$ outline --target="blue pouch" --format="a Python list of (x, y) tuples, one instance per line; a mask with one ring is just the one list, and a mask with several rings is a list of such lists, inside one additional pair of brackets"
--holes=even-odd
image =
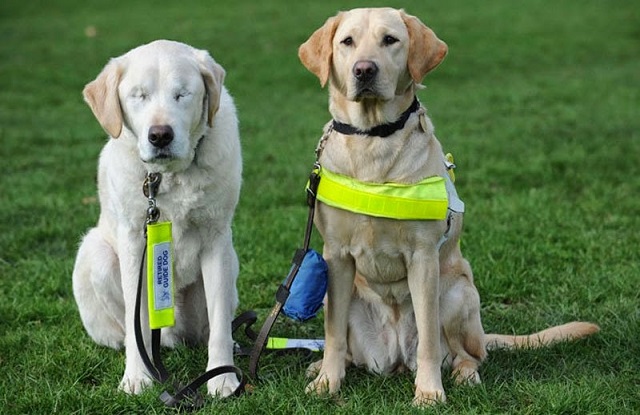
[(310, 248), (306, 253), (296, 277), (291, 286), (289, 295), (282, 310), (285, 315), (294, 320), (302, 322), (315, 317), (322, 304), (327, 289), (328, 273), (328, 267), (322, 256)]

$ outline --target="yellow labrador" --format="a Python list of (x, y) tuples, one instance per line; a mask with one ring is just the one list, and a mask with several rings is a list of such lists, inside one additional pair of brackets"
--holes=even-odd
[[(324, 240), (324, 255), (329, 267), (329, 283), (325, 321), (326, 346), (323, 360), (312, 365), (308, 372), (317, 374), (306, 391), (334, 393), (339, 389), (347, 363), (361, 365), (376, 373), (389, 373), (406, 367), (416, 372), (414, 404), (421, 405), (446, 400), (441, 378), (441, 364), (449, 364), (456, 381), (479, 382), (478, 368), (490, 347), (540, 346), (564, 339), (579, 338), (598, 331), (598, 327), (589, 323), (574, 322), (527, 336), (488, 335), (484, 333), (480, 317), (480, 303), (470, 266), (461, 253), (458, 241), (462, 226), (462, 209), (450, 209), (447, 220), (399, 220), (363, 215), (318, 202), (316, 224)], [(330, 18), (298, 50), (303, 65), (319, 78), (322, 85), (329, 84), (329, 109), (334, 121), (326, 139), (320, 160), (322, 168), (363, 182), (412, 184), (432, 176), (446, 177), (447, 171), (442, 148), (434, 134), (431, 120), (415, 104), (415, 94), (424, 76), (441, 62), (447, 53), (447, 45), (416, 18), (401, 11), (387, 8), (351, 10)], [(400, 128), (386, 137), (377, 132), (389, 126)], [(402, 127), (396, 125), (404, 116), (406, 120)]]
[[(237, 304), (236, 280), (238, 272), (238, 262), (232, 243), (231, 221), (239, 196), (242, 166), (236, 110), (232, 99), (223, 85), (225, 71), (206, 52), (181, 43), (161, 40), (138, 47), (110, 61), (96, 79), (85, 87), (83, 96), (103, 128), (111, 136), (101, 152), (98, 171), (98, 188), (101, 211), (97, 226), (89, 230), (80, 245), (73, 273), (74, 294), (83, 323), (89, 335), (99, 344), (115, 348), (125, 347), (126, 365), (120, 388), (128, 393), (139, 394), (151, 381), (136, 348), (133, 323), (139, 267), (144, 242), (143, 233), (148, 203), (141, 191), (146, 172), (162, 172), (163, 176), (157, 197), (161, 221), (170, 220), (173, 226), (176, 305), (176, 326), (170, 329), (163, 329), (163, 345), (172, 346), (181, 341), (208, 342), (208, 368), (233, 364), (231, 324)], [(236, 376), (231, 374), (211, 379), (208, 384), (209, 393), (224, 396), (230, 395), (239, 384)]]

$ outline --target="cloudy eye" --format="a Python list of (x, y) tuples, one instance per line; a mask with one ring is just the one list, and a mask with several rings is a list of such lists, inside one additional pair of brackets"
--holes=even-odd
[(175, 93), (174, 96), (175, 101), (179, 101), (178, 102), (184, 98), (190, 95), (190, 92), (189, 92), (185, 90), (182, 90)]
[(392, 36), (388, 35), (385, 35), (383, 39), (383, 43), (386, 47), (387, 46), (391, 45), (399, 41), (398, 39)]
[(147, 92), (143, 90), (138, 88), (138, 89), (133, 90), (130, 95), (133, 98), (137, 100), (142, 101), (146, 100), (148, 97), (148, 96)]
[(353, 38), (350, 36), (347, 37), (341, 41), (341, 43), (347, 46), (349, 46), (353, 45)]

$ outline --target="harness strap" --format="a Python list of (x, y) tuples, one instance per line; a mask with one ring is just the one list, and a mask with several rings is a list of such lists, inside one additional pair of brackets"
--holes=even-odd
[(445, 178), (438, 176), (429, 177), (412, 184), (386, 183), (374, 183), (364, 182), (322, 168), (319, 173), (322, 178), (317, 194), (318, 200), (330, 206), (370, 216), (406, 220), (441, 220), (446, 218), (448, 203), (447, 187), (445, 183)]

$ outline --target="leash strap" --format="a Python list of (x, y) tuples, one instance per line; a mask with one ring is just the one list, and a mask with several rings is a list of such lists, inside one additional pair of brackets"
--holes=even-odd
[(279, 287), (276, 293), (276, 303), (266, 319), (256, 339), (250, 355), (249, 372), (254, 379), (258, 380), (259, 360), (269, 338), (269, 334), (286, 301), (289, 296), (291, 286), (302, 264), (303, 259), (308, 251), (312, 232), (318, 186), (320, 181), (319, 166), (316, 162), (309, 178), (309, 185), (307, 189), (307, 202), (309, 209), (303, 244), (303, 248), (297, 249), (292, 260), (292, 266), (284, 282)]
[(146, 246), (143, 252), (138, 282), (134, 316), (134, 328), (137, 347), (145, 366), (153, 378), (160, 383), (164, 383), (168, 380), (169, 375), (161, 360), (159, 351), (160, 347), (160, 329), (156, 329), (152, 330), (152, 348), (153, 362), (150, 358), (145, 347), (141, 324), (141, 304), (143, 277), (145, 273)]
[[(148, 353), (144, 343), (141, 320), (141, 302), (143, 278), (145, 274), (146, 254), (145, 250), (141, 264), (136, 299), (134, 323), (134, 327), (136, 342), (139, 353), (148, 372), (159, 384), (164, 384), (170, 379), (170, 374), (162, 362), (161, 353), (161, 329), (151, 329), (151, 358)], [(226, 373), (235, 373), (240, 382), (233, 395), (238, 396), (244, 392), (246, 381), (241, 370), (233, 365), (227, 365), (214, 368), (204, 373), (186, 386), (174, 386), (177, 391), (173, 396), (166, 390), (160, 395), (160, 399), (169, 407), (178, 407), (191, 410), (199, 408), (203, 405), (202, 397), (198, 395), (197, 390), (210, 379)], [(231, 323), (234, 331), (246, 323), (245, 332), (248, 337), (255, 336), (250, 326), (256, 321), (255, 313), (250, 311), (242, 314)]]
[[(144, 341), (141, 320), (141, 302), (143, 281), (145, 281), (147, 263), (146, 258), (147, 251), (145, 242), (140, 267), (134, 314), (134, 332), (138, 351), (149, 374), (159, 383), (164, 384), (169, 380), (170, 374), (162, 362), (161, 353), (161, 329), (151, 329), (151, 358), (148, 353)], [(217, 367), (205, 372), (185, 387), (175, 386), (177, 392), (172, 396), (167, 390), (161, 394), (160, 399), (169, 407), (191, 410), (200, 408), (203, 404), (203, 398), (197, 394), (197, 390), (210, 379), (228, 373), (235, 373), (239, 380), (239, 385), (232, 394), (237, 397), (245, 391), (246, 381), (241, 370), (233, 365), (226, 365)], [(160, 214), (156, 205), (155, 196), (158, 190), (161, 179), (160, 173), (149, 173), (143, 185), (143, 193), (149, 198), (149, 207), (147, 213), (146, 225), (152, 224), (158, 220)], [(254, 338), (255, 334), (250, 326), (257, 320), (254, 312), (245, 312), (232, 322), (233, 332), (245, 323), (245, 332), (249, 338)], [(145, 227), (144, 239), (147, 240), (146, 226)]]

